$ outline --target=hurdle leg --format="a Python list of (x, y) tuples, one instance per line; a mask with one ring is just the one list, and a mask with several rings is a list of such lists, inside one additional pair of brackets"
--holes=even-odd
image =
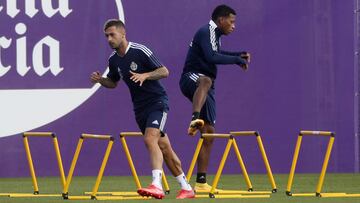
[(64, 199), (68, 199), (68, 192), (69, 188), (72, 178), (75, 167), (81, 150), (83, 142), (84, 141), (82, 137), (81, 137), (78, 142), (76, 150), (72, 161), (71, 166), (69, 170), (67, 178), (65, 182), (65, 186), (63, 190), (63, 194), (62, 194)]
[(259, 147), (259, 148), (261, 152), (264, 163), (266, 167), (267, 172), (269, 180), (271, 184), (273, 189), (272, 190), (273, 193), (277, 192), (276, 184), (272, 173), (270, 165), (268, 161), (268, 160), (263, 144), (259, 133), (258, 132), (256, 137)]
[(287, 185), (286, 194), (286, 195), (290, 196), (292, 195), (291, 190), (292, 185), (295, 171), (296, 166), (300, 149), (302, 140), (302, 136), (303, 135), (299, 134), (296, 144), (295, 150), (292, 163), (290, 172)]
[(120, 136), (120, 139), (124, 150), (132, 173), (137, 189), (143, 188), (142, 187), (136, 171), (132, 158), (130, 153), (124, 136)]
[(96, 194), (97, 192), (102, 179), (105, 168), (111, 151), (113, 143), (114, 143), (114, 139), (111, 139), (108, 144), (103, 160), (97, 177), (96, 182), (93, 188), (91, 196), (91, 199), (96, 199)]
[(222, 172), (224, 166), (230, 150), (231, 146), (233, 142), (233, 138), (231, 137), (230, 137), (227, 144), (222, 158), (217, 172), (214, 179), (211, 190), (210, 189), (209, 197), (211, 198), (215, 198), (215, 196), (214, 194)]
[(65, 181), (66, 183), (64, 169), (63, 167), (63, 164), (61, 156), (58, 142), (57, 137), (54, 136), (53, 139), (53, 143), (56, 154), (59, 170), (61, 182), (64, 189), (65, 185)]
[(25, 148), (27, 158), (30, 171), (30, 172), (32, 179), (34, 189), (34, 193), (32, 194), (39, 194), (39, 190), (36, 176), (33, 164), (33, 162), (29, 145), (28, 140), (29, 139), (25, 136), (23, 136), (23, 140)]
[(163, 170), (162, 177), (162, 182), (165, 189), (165, 193), (168, 194), (170, 193), (170, 190), (169, 185), (167, 181), (166, 175), (165, 174)]
[(195, 154), (194, 152), (193, 158), (190, 165), (186, 178), (189, 183), (191, 178), (197, 159), (198, 159), (198, 156), (204, 140), (204, 137), (201, 137), (198, 142), (197, 145), (196, 149), (195, 150)]
[(241, 155), (237, 144), (234, 138), (233, 140), (233, 144), (234, 150), (236, 154), (237, 158), (241, 168), (245, 181), (248, 187), (248, 191), (253, 191), (252, 184), (251, 182), (248, 174), (244, 163)]
[(334, 139), (333, 135), (330, 139), (328, 144), (326, 153), (322, 168), (318, 183), (316, 190), (316, 196), (320, 197), (322, 195), (320, 194), (323, 184), (323, 183), (325, 176), (328, 164), (328, 162), (330, 158), (331, 153), (334, 141)]

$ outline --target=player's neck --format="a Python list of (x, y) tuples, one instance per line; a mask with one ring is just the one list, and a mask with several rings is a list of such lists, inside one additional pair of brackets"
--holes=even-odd
[(126, 54), (126, 51), (129, 45), (129, 43), (126, 39), (119, 47), (116, 51), (117, 51), (118, 55), (123, 56)]

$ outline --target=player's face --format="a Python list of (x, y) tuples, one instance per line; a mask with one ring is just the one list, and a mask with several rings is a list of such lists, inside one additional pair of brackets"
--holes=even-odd
[(120, 46), (125, 43), (123, 43), (125, 39), (125, 32), (124, 28), (113, 26), (111, 26), (105, 30), (105, 37), (106, 37), (109, 44), (111, 48), (116, 49), (120, 48)]
[(228, 15), (230, 16), (224, 17), (220, 17), (220, 26), (219, 26), (222, 32), (226, 35), (227, 35), (234, 31), (235, 27), (235, 24), (236, 16), (232, 14)]

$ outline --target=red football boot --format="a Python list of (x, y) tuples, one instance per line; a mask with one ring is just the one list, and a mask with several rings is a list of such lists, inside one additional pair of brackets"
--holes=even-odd
[(176, 195), (176, 199), (184, 199), (195, 198), (195, 194), (193, 190), (185, 190), (183, 189), (179, 191), (177, 197)]
[(161, 199), (165, 197), (164, 191), (163, 190), (159, 188), (154, 185), (151, 185), (146, 188), (141, 188), (137, 190), (137, 192), (139, 195), (149, 197), (149, 196), (153, 197), (157, 199)]

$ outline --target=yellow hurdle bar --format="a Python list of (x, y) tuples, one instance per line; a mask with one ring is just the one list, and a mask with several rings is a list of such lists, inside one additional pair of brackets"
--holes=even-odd
[(335, 133), (330, 131), (300, 131), (296, 144), (295, 150), (291, 167), (288, 180), (286, 191), (286, 195), (291, 196), (311, 196), (307, 193), (297, 194), (293, 194), (291, 191), (291, 187), (292, 187), (295, 170), (301, 145), (303, 135), (311, 135), (315, 136), (319, 135), (324, 136), (330, 136), (330, 138), (328, 144), (327, 149), (322, 167), (322, 168), (318, 182), (316, 189), (315, 196), (320, 197), (322, 196), (321, 191), (326, 173), (326, 171), (330, 157), (335, 137)]
[(244, 163), (241, 155), (237, 144), (234, 138), (232, 143), (234, 148), (234, 150), (235, 152), (240, 166), (246, 183), (248, 188), (248, 192), (253, 191), (252, 183), (251, 182)]
[[(229, 198), (235, 195), (236, 196), (240, 194), (249, 194), (253, 193), (252, 185), (238, 147), (233, 135), (231, 134), (203, 134), (200, 138), (198, 142), (186, 177), (189, 182), (190, 182), (191, 177), (202, 145), (205, 138), (224, 138), (228, 139), (228, 141), (225, 149), (219, 166), (213, 182), (212, 187), (210, 191), (200, 190), (202, 191), (195, 191), (198, 193), (204, 193), (208, 192), (210, 198), (215, 198), (215, 193), (217, 198)], [(248, 191), (240, 190), (221, 190), (215, 189), (218, 183), (229, 152), (232, 146), (233, 146), (240, 166), (242, 170), (243, 175), (248, 188)], [(237, 135), (235, 136), (244, 135), (258, 135), (257, 131), (240, 131), (238, 132), (231, 132)], [(265, 191), (258, 191), (253, 194), (267, 194), (271, 192)], [(275, 182), (272, 182), (275, 190), (271, 191), (276, 193), (276, 187)], [(260, 143), (260, 148), (264, 148), (260, 139), (261, 145)], [(266, 151), (261, 150), (263, 154)], [(196, 197), (201, 197), (201, 195), (197, 195)], [(226, 194), (230, 196), (224, 197)], [(272, 178), (272, 173), (270, 173), (270, 174)]]
[(194, 168), (201, 148), (204, 140), (204, 137), (200, 137), (199, 141), (198, 142), (194, 153), (193, 158), (190, 165), (186, 178), (189, 183), (191, 178), (191, 177), (193, 173)]
[(319, 179), (316, 190), (316, 195), (319, 196), (320, 196), (320, 194), (323, 184), (326, 173), (327, 168), (331, 153), (334, 141), (334, 137), (332, 136), (329, 141), (323, 164)]
[(103, 135), (89, 134), (85, 134), (85, 133), (81, 135), (81, 138), (94, 139), (102, 139), (106, 140), (115, 139), (110, 135)]
[(229, 134), (219, 134), (213, 133), (215, 134), (209, 133), (205, 133), (201, 135), (203, 136), (201, 137), (208, 138), (229, 138), (232, 136)]
[[(261, 152), (262, 158), (266, 168), (268, 177), (271, 185), (272, 187), (272, 191), (273, 193), (277, 192), (277, 188), (276, 185), (271, 168), (265, 151), (261, 137), (259, 132), (257, 131), (231, 131), (230, 134), (234, 136), (256, 136), (257, 141), (260, 152)], [(237, 159), (239, 159), (240, 166), (241, 165), (240, 161), (241, 157)], [(234, 151), (239, 151), (237, 146), (236, 146), (237, 150)], [(236, 143), (234, 139), (234, 145), (236, 145)], [(246, 172), (246, 170), (242, 169), (242, 170)], [(245, 178), (245, 173), (244, 176)], [(245, 166), (243, 167), (245, 168)]]
[(142, 136), (144, 135), (140, 132), (121, 132), (120, 135), (120, 137), (124, 137), (135, 136)]
[(227, 144), (223, 155), (219, 166), (213, 182), (212, 187), (210, 191), (209, 196), (211, 198), (215, 198), (215, 191), (221, 175), (222, 173), (223, 168), (225, 164), (227, 158), (231, 147), (233, 142), (233, 139), (229, 139)]
[(234, 136), (254, 136), (259, 133), (256, 131), (231, 131), (230, 134)]
[[(23, 135), (23, 141), (26, 154), (28, 162), (30, 172), (33, 184), (34, 191), (33, 194), (37, 195), (39, 194), (39, 190), (35, 171), (33, 163), (33, 161), (29, 144), (28, 139), (28, 137), (51, 137), (53, 140), (53, 144), (56, 155), (59, 170), (61, 183), (62, 183), (62, 189), (65, 185), (65, 176), (62, 161), (61, 155), (57, 138), (54, 132), (24, 132)], [(9, 195), (13, 197), (18, 197), (23, 196), (28, 194), (19, 194), (13, 193)], [(51, 196), (53, 194), (47, 194), (47, 196)]]
[(120, 134), (120, 140), (122, 144), (124, 151), (126, 155), (126, 157), (132, 173), (136, 186), (137, 189), (140, 189), (142, 187), (136, 171), (132, 158), (130, 153), (126, 142), (125, 137)]
[[(270, 198), (270, 195), (250, 195), (234, 194), (229, 194), (225, 195), (226, 194), (222, 195), (216, 195), (216, 198), (227, 199), (231, 199), (240, 198), (238, 199), (245, 198)], [(208, 195), (201, 195), (197, 194), (196, 193), (195, 198), (207, 198), (210, 196)]]
[(303, 130), (305, 131), (300, 131), (300, 134), (303, 135), (314, 135), (329, 136), (335, 136), (335, 133), (330, 131), (313, 131)]
[[(120, 140), (122, 144), (127, 159), (133, 176), (137, 189), (139, 189), (142, 187), (136, 171), (136, 169), (133, 162), (130, 151), (129, 150), (125, 137), (140, 137), (144, 135), (140, 132), (121, 132), (120, 135)], [(165, 174), (163, 170), (162, 181), (164, 185), (166, 195), (167, 194), (171, 193), (170, 192), (169, 184), (168, 183)], [(115, 192), (114, 192), (113, 195), (117, 193)]]
[(25, 137), (30, 137), (28, 136), (37, 137), (53, 137), (56, 135), (52, 132), (24, 132), (23, 135)]
[(86, 138), (92, 139), (109, 140), (105, 154), (100, 168), (98, 174), (97, 178), (90, 197), (83, 197), (83, 199), (96, 199), (96, 195), (103, 176), (104, 171), (114, 142), (114, 137), (113, 137), (109, 135), (102, 135), (86, 134), (82, 134), (79, 139), (75, 153), (70, 167), (66, 181), (66, 184), (63, 190), (63, 191), (62, 195), (64, 199), (76, 199), (76, 197), (72, 197), (68, 195), (68, 192), (69, 188), (76, 165), (85, 137)]
[(39, 194), (39, 192), (37, 180), (33, 164), (33, 162), (29, 145), (28, 140), (29, 139), (25, 136), (24, 135), (23, 140), (25, 149), (27, 158), (30, 171), (30, 172), (32, 179), (34, 190), (34, 194)]

